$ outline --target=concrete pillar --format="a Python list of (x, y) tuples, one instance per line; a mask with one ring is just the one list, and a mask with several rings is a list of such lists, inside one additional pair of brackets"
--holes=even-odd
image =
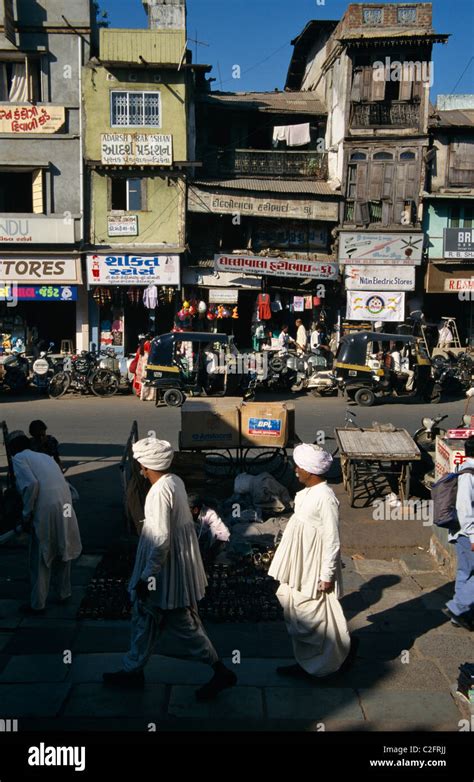
[(76, 305), (76, 351), (87, 350), (89, 347), (89, 322), (88, 293), (86, 285), (78, 286), (78, 299)]

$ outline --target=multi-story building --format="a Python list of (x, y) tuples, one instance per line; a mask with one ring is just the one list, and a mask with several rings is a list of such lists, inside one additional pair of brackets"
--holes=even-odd
[(346, 320), (357, 322), (400, 322), (406, 318), (405, 293), (409, 294), (414, 309), (420, 305), (410, 293), (423, 284), (421, 264), (423, 255), (422, 210), (421, 200), (426, 178), (426, 155), (429, 145), (429, 92), (433, 77), (432, 48), (434, 43), (447, 41), (448, 36), (435, 33), (432, 27), (432, 8), (430, 3), (382, 4), (350, 4), (338, 24), (312, 22), (294, 43), (295, 48), (286, 86), (316, 93), (325, 104), (328, 114), (326, 145), (328, 152), (330, 177), (340, 181), (344, 200), (340, 214), (339, 259), (343, 266), (347, 293)]
[(52, 0), (16, 2), (3, 0), (0, 15), (4, 23), (0, 30), (0, 243), (0, 332), (21, 340), (30, 346), (35, 340), (54, 341), (59, 349), (61, 340), (66, 339), (79, 347), (86, 346), (87, 300), (81, 277), (80, 251), (84, 234), (84, 186), (82, 144), (83, 111), (81, 97), (81, 68), (89, 58), (95, 19), (90, 0), (71, 0), (66, 4)]
[(431, 112), (430, 123), (432, 146), (427, 156), (429, 167), (427, 191), (424, 195), (424, 229), (426, 234), (428, 263), (425, 284), (424, 310), (427, 321), (438, 322), (443, 316), (456, 317), (462, 342), (472, 341), (474, 332), (474, 101), (474, 95), (438, 95), (436, 108)]
[(173, 322), (175, 292), (179, 289), (181, 257), (185, 249), (186, 172), (189, 161), (187, 125), (189, 61), (186, 45), (186, 1), (143, 0), (149, 21), (148, 30), (100, 29), (99, 57), (91, 60), (83, 70), (83, 90), (86, 118), (85, 149), (90, 216), (88, 231), (87, 273), (90, 292), (90, 317), (91, 339), (102, 347), (113, 345), (118, 353), (135, 349), (139, 332), (169, 330)]

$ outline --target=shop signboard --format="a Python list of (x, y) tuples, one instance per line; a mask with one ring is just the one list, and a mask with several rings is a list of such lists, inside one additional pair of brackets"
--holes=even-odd
[(388, 293), (379, 291), (375, 292), (371, 292), (347, 291), (347, 300), (346, 319), (354, 321), (364, 321), (403, 322), (405, 318), (405, 294), (401, 292)]
[(73, 302), (77, 301), (77, 286), (39, 285), (21, 285), (14, 284), (0, 285), (0, 301), (16, 301), (47, 302)]
[(339, 239), (339, 262), (343, 264), (374, 264), (383, 265), (388, 264), (421, 265), (424, 237), (423, 233), (357, 233), (341, 232)]
[(339, 275), (338, 264), (333, 262), (321, 262), (302, 259), (275, 258), (255, 256), (225, 255), (215, 255), (214, 261), (216, 271), (236, 272), (284, 277), (303, 278), (310, 278), (324, 280), (337, 280)]
[(239, 292), (237, 288), (232, 288), (228, 289), (224, 288), (218, 288), (214, 289), (210, 288), (209, 291), (209, 303), (216, 304), (238, 304), (238, 294)]
[(252, 245), (255, 250), (263, 250), (269, 247), (288, 249), (300, 248), (304, 250), (311, 249), (318, 249), (323, 250), (327, 247), (328, 241), (327, 228), (318, 228), (313, 224), (307, 221), (285, 221), (277, 224), (273, 224), (276, 221), (269, 221), (272, 223), (271, 227), (264, 224), (268, 221), (258, 221), (257, 226), (252, 231)]
[(172, 135), (167, 135), (136, 132), (132, 133), (113, 133), (101, 134), (101, 163), (111, 165), (136, 165), (171, 166), (173, 162)]
[(87, 255), (87, 280), (89, 285), (96, 286), (110, 286), (125, 285), (144, 286), (153, 285), (180, 286), (180, 255), (156, 255), (152, 256), (130, 255)]
[(137, 215), (108, 215), (108, 236), (121, 236), (125, 235), (130, 236), (138, 236), (138, 219)]
[(241, 289), (261, 289), (262, 278), (248, 274), (239, 274), (228, 272), (217, 271), (209, 268), (185, 268), (183, 271), (183, 283), (186, 285), (204, 287), (223, 288), (235, 286)]
[(457, 293), (461, 291), (474, 291), (474, 278), (453, 278), (449, 277), (444, 279), (444, 292), (450, 292)]
[(20, 218), (4, 217), (0, 218), (0, 243), (9, 244), (33, 244), (38, 243), (45, 244), (74, 243), (75, 239), (74, 232), (74, 219), (63, 217), (36, 216), (34, 217)]
[(445, 228), (443, 234), (443, 257), (450, 259), (474, 259), (474, 228)]
[(400, 291), (404, 290), (411, 291), (415, 290), (415, 266), (390, 266), (360, 265), (344, 265), (344, 278), (346, 290), (365, 290)]
[(188, 208), (190, 212), (226, 214), (239, 214), (252, 216), (299, 219), (304, 220), (319, 220), (337, 222), (338, 218), (339, 201), (335, 199), (324, 200), (316, 196), (312, 199), (308, 198), (290, 198), (288, 193), (279, 196), (273, 193), (272, 197), (247, 193), (226, 193), (204, 190), (191, 185), (188, 192)]
[(80, 284), (82, 280), (80, 258), (48, 257), (15, 256), (13, 259), (0, 256), (0, 283), (14, 282), (19, 283), (72, 284)]
[(65, 120), (65, 108), (63, 107), (34, 105), (28, 106), (1, 103), (0, 106), (0, 133), (8, 133), (20, 135), (41, 134), (51, 134), (56, 133), (63, 127)]

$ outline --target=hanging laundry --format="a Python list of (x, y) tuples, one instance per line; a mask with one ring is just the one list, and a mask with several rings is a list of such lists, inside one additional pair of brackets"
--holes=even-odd
[(294, 312), (303, 312), (305, 308), (305, 297), (295, 296), (293, 299), (293, 304)]
[(149, 285), (145, 290), (143, 294), (143, 303), (146, 308), (153, 310), (158, 306), (158, 290), (156, 285)]
[(259, 294), (257, 301), (259, 320), (269, 320), (272, 316), (270, 304), (270, 294)]
[(311, 140), (310, 125), (309, 123), (302, 123), (304, 124), (281, 126), (275, 126), (273, 132), (273, 144), (275, 145), (281, 141), (285, 141), (289, 147), (294, 147), (303, 146), (309, 144)]
[(282, 311), (282, 305), (281, 301), (280, 294), (276, 293), (275, 298), (271, 303), (271, 311), (275, 313), (278, 312)]

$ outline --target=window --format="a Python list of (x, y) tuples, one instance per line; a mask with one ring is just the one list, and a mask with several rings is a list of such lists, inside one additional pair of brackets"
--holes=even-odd
[(381, 8), (363, 8), (363, 23), (369, 25), (377, 25), (382, 23), (383, 19), (383, 14)]
[(161, 96), (159, 92), (141, 92), (135, 91), (131, 92), (113, 91), (111, 94), (111, 127), (143, 127), (148, 126), (161, 127)]
[(351, 161), (359, 161), (366, 160), (367, 157), (365, 153), (357, 152), (351, 154)]
[(41, 84), (39, 63), (39, 59), (26, 58), (21, 61), (16, 61), (0, 62), (0, 102), (20, 103), (33, 102), (37, 102), (41, 100)]
[(26, 171), (16, 170), (6, 170), (0, 171), (0, 213), (44, 214), (44, 201), (43, 170), (40, 169)]
[(448, 222), (450, 228), (473, 228), (474, 211), (474, 207), (466, 205), (467, 206), (455, 205), (450, 208)]
[(405, 151), (405, 152), (400, 153), (400, 161), (407, 160), (414, 160), (416, 156), (414, 152), (409, 151)]
[(376, 160), (393, 160), (393, 154), (386, 152), (378, 152), (373, 155), (373, 159)]
[(110, 209), (114, 211), (142, 211), (142, 180), (139, 178), (133, 178), (117, 177), (111, 179), (111, 196)]
[(403, 7), (397, 9), (397, 15), (398, 23), (407, 25), (416, 24), (417, 18), (417, 12), (416, 7)]
[(449, 167), (449, 186), (455, 186), (474, 187), (474, 142), (461, 139), (456, 139), (450, 144)]

